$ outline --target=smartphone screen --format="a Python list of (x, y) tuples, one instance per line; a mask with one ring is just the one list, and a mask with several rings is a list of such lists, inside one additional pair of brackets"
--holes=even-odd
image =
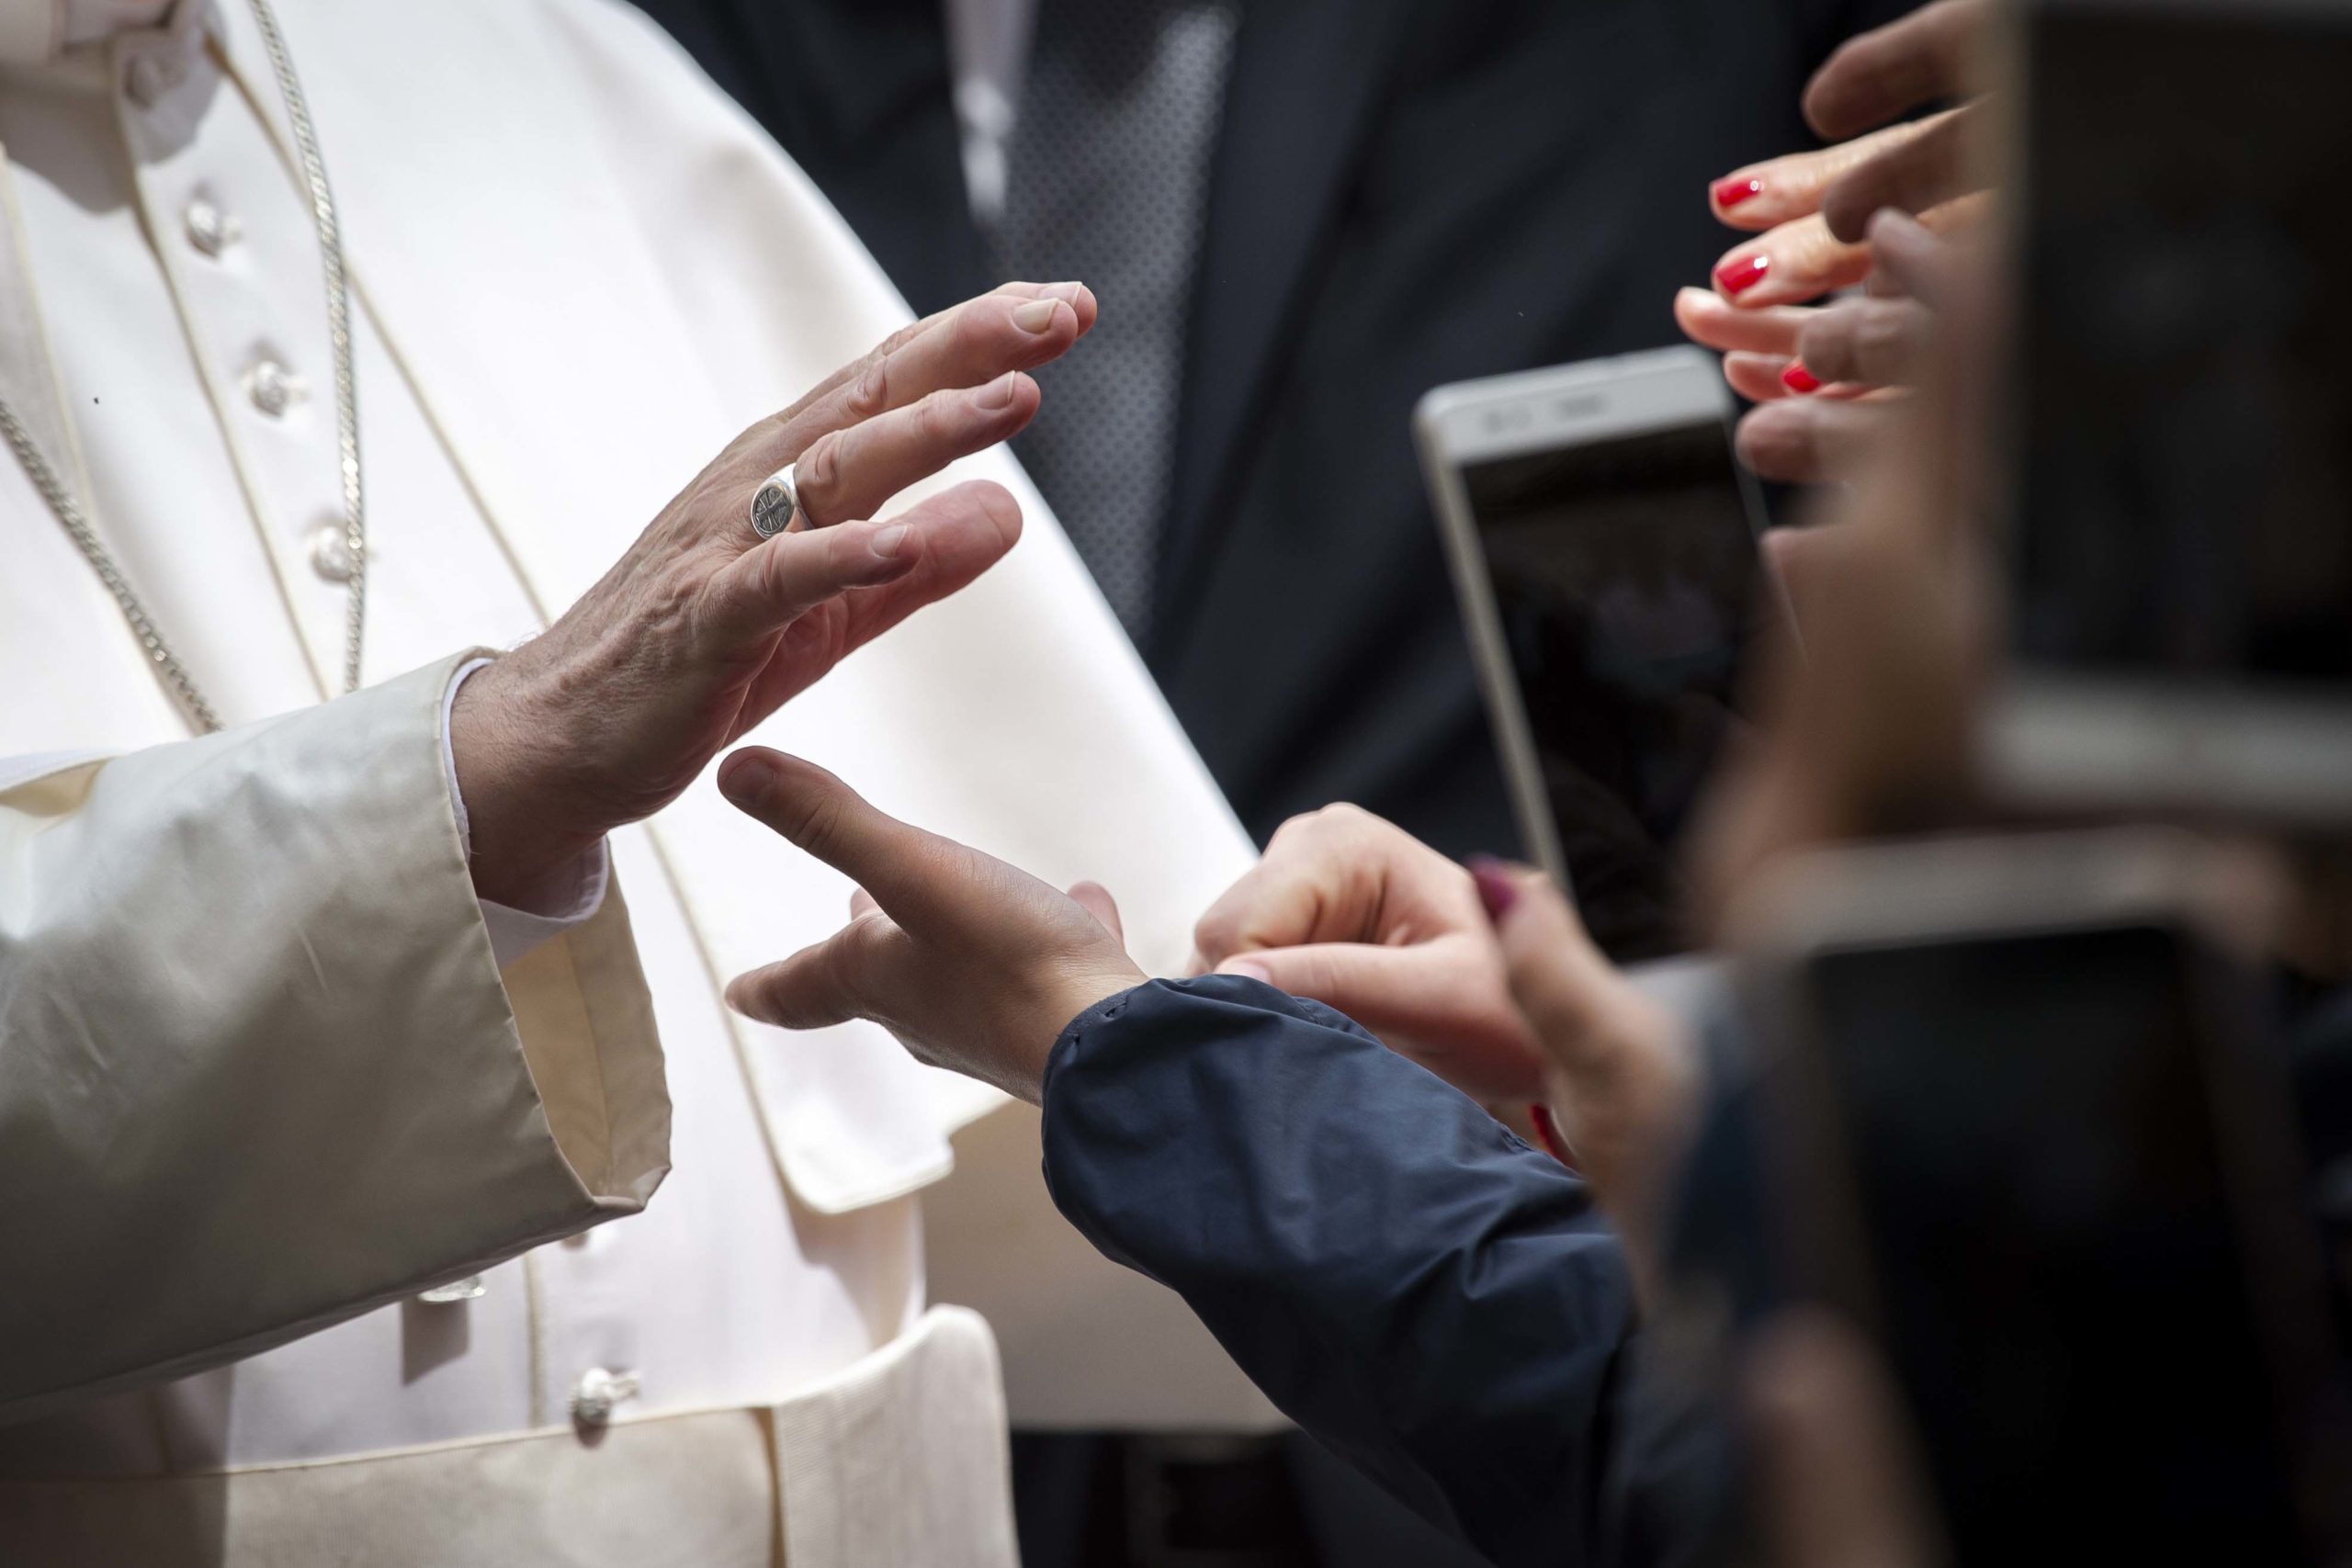
[(1721, 417), (1467, 464), (1460, 471), (1569, 881), (1594, 939), (1620, 962), (1664, 956), (1688, 949), (1679, 880), (1679, 845), (1732, 729), (1758, 615), (1759, 560), (1749, 493)]
[(2025, 263), (2020, 345), (2013, 635), (2026, 661), (2076, 675), (2320, 694), (2352, 679), (2352, 399), (2342, 370), (2352, 354), (2352, 295), (2342, 276), (2352, 245), (2351, 7), (2312, 0), (2251, 0), (2199, 5), (2039, 0), (2029, 7)]
[(2300, 1223), (2293, 1185), (2248, 1183), (2207, 1055), (2250, 1043), (2202, 1041), (2194, 956), (2173, 931), (2124, 929), (1822, 954), (1809, 965), (1805, 998), (1817, 1027), (1819, 1072), (1858, 1228), (1843, 1295), (1878, 1332), (1915, 1414), (1959, 1562), (2304, 1562), (2285, 1436), (2296, 1421), (2282, 1401), (2264, 1249), (2239, 1224), (2250, 1189), (2278, 1200), (2280, 1224)]

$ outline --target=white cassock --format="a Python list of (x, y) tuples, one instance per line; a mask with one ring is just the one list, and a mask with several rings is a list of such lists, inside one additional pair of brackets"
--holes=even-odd
[[(344, 646), (335, 423), (318, 252), (276, 87), (244, 2), (0, 0), (0, 394), (43, 442), (231, 732), (193, 742), (112, 601), (12, 456), (0, 452), (0, 757), (71, 754), (0, 774), (0, 1549), (7, 1564), (435, 1563), (911, 1565), (1010, 1562), (1000, 1368), (987, 1325), (927, 1300), (920, 1193), (950, 1173), (957, 1129), (995, 1127), (1002, 1193), (944, 1189), (977, 1225), (956, 1256), (1004, 1265), (969, 1290), (1046, 1305), (1004, 1330), (1046, 1417), (1222, 1426), (1262, 1413), (1171, 1300), (1091, 1258), (1041, 1207), (1034, 1144), (985, 1091), (921, 1068), (870, 1028), (788, 1036), (726, 1015), (716, 983), (835, 929), (848, 889), (698, 785), (654, 824), (613, 838), (614, 891), (502, 973), (469, 881), (442, 752), (443, 694), (468, 649), (511, 644), (574, 600), (724, 442), (901, 324), (905, 308), (820, 196), (649, 23), (610, 0), (279, 0), (346, 231), (371, 538), (365, 693), (329, 704)], [(1192, 919), (1248, 863), (1247, 844), (1040, 502), (1001, 454), (962, 468), (1011, 484), (1030, 519), (1023, 544), (979, 585), (862, 652), (757, 736), (826, 763), (892, 811), (1054, 878), (1110, 884), (1147, 968), (1181, 964)], [(419, 1290), (479, 1269), (479, 1299), (432, 1305)]]

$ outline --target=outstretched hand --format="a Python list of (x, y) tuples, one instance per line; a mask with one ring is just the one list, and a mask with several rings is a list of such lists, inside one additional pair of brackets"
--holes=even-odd
[(850, 922), (837, 934), (779, 963), (740, 976), (727, 989), (728, 1003), (749, 1018), (793, 1030), (819, 1029), (862, 1018), (888, 1028), (918, 1060), (976, 1078), (1032, 1104), (1040, 1102), (1046, 1061), (1065, 1026), (1087, 1009), (1146, 980), (1125, 952), (1116, 908), (1102, 887), (1083, 882), (1063, 894), (994, 858), (886, 816), (821, 767), (764, 749), (749, 747), (722, 764), (718, 785), (730, 803), (858, 884)]
[[(605, 577), (545, 632), (472, 677), (460, 691), (450, 729), (459, 785), (475, 827), (477, 890), (504, 903), (616, 828), (644, 818), (673, 800), (718, 754), (830, 671), (848, 652), (972, 581), (1010, 550), (1022, 530), (1019, 506), (1001, 486), (977, 481), (944, 490), (893, 518), (873, 519), (893, 497), (959, 459), (1015, 435), (1036, 412), (1041, 393), (1026, 371), (1061, 355), (1092, 325), (1096, 302), (1081, 286), (1013, 284), (908, 328), (735, 440), (673, 499)], [(795, 463), (806, 516), (828, 526), (761, 539), (750, 524), (750, 502), (765, 478)]]

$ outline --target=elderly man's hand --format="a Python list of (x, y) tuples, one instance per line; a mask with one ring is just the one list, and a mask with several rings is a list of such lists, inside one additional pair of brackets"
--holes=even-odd
[[(743, 433), (663, 511), (615, 568), (547, 632), (472, 677), (460, 691), (450, 734), (460, 787), (474, 826), (477, 890), (500, 902), (526, 902), (533, 888), (613, 829), (649, 817), (682, 793), (716, 754), (831, 670), (845, 655), (926, 605), (962, 589), (1003, 556), (1021, 533), (1020, 509), (1000, 486), (976, 482), (951, 489), (888, 521), (865, 521), (894, 496), (960, 458), (1010, 438), (1034, 417), (1040, 393), (1024, 371), (1061, 355), (1092, 325), (1096, 302), (1081, 286), (1009, 286), (907, 329), (786, 410)], [(768, 475), (795, 463), (805, 513), (826, 526), (760, 539), (748, 521), (752, 497)]]
[(769, 750), (750, 747), (721, 767), (720, 788), (738, 807), (859, 884), (849, 925), (832, 937), (774, 965), (739, 976), (728, 988), (728, 1002), (749, 1018), (806, 1031), (864, 1018), (888, 1027), (917, 1059), (977, 1078), (1033, 1104), (1040, 1101), (1046, 1061), (1065, 1026), (1087, 1009), (1146, 980), (1124, 949), (1117, 910), (1102, 887), (1083, 883), (1063, 894), (987, 855), (888, 818), (822, 768)]
[(1395, 1048), (1483, 1102), (1525, 1103), (1543, 1093), (1545, 1059), (1510, 999), (1498, 950), (1468, 872), (1381, 818), (1342, 804), (1291, 820), (1275, 834), (1261, 860), (1204, 915), (1194, 930), (1199, 967), (1252, 977), (1343, 1011)]

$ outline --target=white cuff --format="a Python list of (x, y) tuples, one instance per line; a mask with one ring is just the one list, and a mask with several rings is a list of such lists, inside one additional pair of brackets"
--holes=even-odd
[[(520, 909), (483, 898), (478, 901), (497, 964), (503, 970), (538, 947), (593, 918), (603, 906), (611, 874), (607, 843), (602, 841), (549, 879), (538, 909)], [(451, 716), (458, 691), (469, 676), (493, 661), (484, 657), (459, 667), (452, 678), (444, 697), (441, 728), (445, 771), (461, 841), (469, 859), (471, 852), (469, 817), (459, 786), (450, 737)]]

